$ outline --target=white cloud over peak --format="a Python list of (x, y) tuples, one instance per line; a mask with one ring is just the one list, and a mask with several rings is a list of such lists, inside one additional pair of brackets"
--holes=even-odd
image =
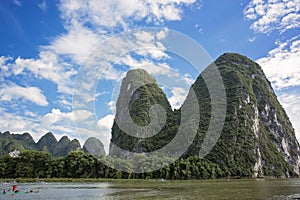
[(111, 129), (113, 125), (114, 119), (114, 115), (110, 114), (109, 114), (98, 120), (97, 124), (98, 126), (98, 134), (96, 136), (100, 138), (101, 138), (102, 143), (104, 144), (105, 150), (107, 152), (109, 152), (109, 146), (111, 135)]
[(39, 138), (40, 135), (37, 136), (37, 134), (35, 134), (41, 130), (36, 131), (36, 126), (38, 126), (38, 122), (29, 117), (25, 117), (18, 115), (6, 112), (1, 112), (0, 114), (0, 118), (1, 130), (6, 131), (8, 131), (16, 133), (20, 133), (28, 132), (33, 133), (32, 135), (35, 139)]
[(109, 108), (110, 111), (114, 113), (116, 110), (116, 101), (112, 100), (107, 103), (107, 104)]
[(262, 67), (267, 76), (272, 83), (276, 90), (280, 90), (291, 87), (300, 86), (300, 36), (299, 36), (278, 45), (278, 47), (270, 51), (267, 56), (259, 59), (257, 61)]
[(3, 101), (7, 101), (23, 99), (30, 101), (40, 106), (47, 106), (48, 104), (46, 97), (39, 88), (35, 87), (22, 87), (16, 84), (12, 83), (9, 85), (2, 85), (0, 91), (0, 100)]
[(110, 115), (107, 115), (104, 117), (98, 120), (97, 125), (100, 127), (105, 127), (105, 128), (110, 130), (113, 124), (114, 119), (114, 115), (108, 114)]
[(172, 96), (169, 98), (168, 99), (169, 101), (172, 107), (172, 108), (179, 109), (182, 104), (186, 98), (188, 92), (189, 91), (184, 88), (179, 87), (175, 87), (171, 89)]
[(282, 33), (290, 29), (297, 28), (300, 26), (300, 0), (285, 0), (281, 1), (277, 0), (251, 0), (244, 10), (244, 14), (246, 19), (253, 22), (250, 28), (257, 32), (266, 33), (270, 33), (275, 30), (277, 30)]

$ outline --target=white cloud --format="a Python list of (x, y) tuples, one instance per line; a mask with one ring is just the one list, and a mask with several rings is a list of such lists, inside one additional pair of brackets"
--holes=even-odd
[(13, 59), (10, 57), (0, 56), (0, 81), (4, 81), (5, 77), (7, 77), (11, 75), (10, 68), (10, 64), (9, 62)]
[(198, 32), (202, 35), (204, 34), (204, 29), (198, 24), (197, 23), (194, 27), (197, 31)]
[(109, 146), (111, 135), (111, 129), (113, 125), (114, 119), (114, 115), (109, 114), (98, 120), (97, 124), (99, 129), (97, 130), (99, 131), (97, 135), (101, 140), (104, 145), (106, 153), (107, 152), (109, 152)]
[(0, 91), (0, 100), (5, 101), (9, 101), (13, 100), (24, 99), (32, 102), (38, 105), (43, 106), (47, 106), (48, 104), (46, 97), (45, 97), (40, 89), (36, 87), (22, 87), (13, 83), (9, 84), (11, 85), (2, 85)]
[(109, 110), (110, 110), (114, 113), (116, 110), (116, 101), (112, 101), (114, 100), (111, 101), (107, 103), (109, 104), (107, 104), (109, 108)]
[(153, 63), (155, 62), (151, 59), (143, 59), (139, 60), (135, 58), (130, 55), (126, 55), (119, 59), (118, 63), (116, 64), (126, 65), (130, 67), (132, 69), (137, 69), (137, 68), (146, 70), (149, 73), (153, 75), (164, 75), (172, 77), (179, 77), (179, 73), (168, 65), (167, 63)]
[(90, 112), (85, 110), (78, 110), (70, 112), (61, 112), (60, 109), (52, 109), (51, 113), (48, 113), (42, 117), (41, 122), (42, 125), (46, 127), (49, 127), (49, 125), (52, 125), (58, 122), (60, 124), (64, 124), (64, 121), (67, 121), (69, 124), (69, 126), (73, 126), (72, 125), (75, 121), (75, 119), (79, 121), (83, 121), (86, 120), (92, 116), (93, 116), (93, 113)]
[(156, 37), (152, 34), (148, 32), (144, 31), (140, 31), (136, 33), (135, 34), (136, 38), (140, 40), (142, 42), (148, 42), (148, 43), (154, 40), (155, 38)]
[(162, 59), (163, 60), (154, 60), (154, 58), (147, 58), (139, 59), (135, 57), (128, 54), (119, 59), (119, 60), (115, 62), (120, 65), (124, 65), (128, 66), (132, 69), (142, 69), (146, 70), (149, 74), (155, 77), (158, 81), (158, 83), (164, 85), (168, 87), (172, 87), (180, 85), (181, 87), (183, 86), (187, 88), (194, 82), (194, 79), (188, 74), (181, 74), (178, 69), (172, 67), (166, 62)]
[(41, 51), (37, 60), (32, 58), (26, 59), (18, 57), (11, 65), (12, 74), (17, 75), (21, 74), (29, 76), (33, 75), (37, 78), (49, 80), (58, 85), (58, 92), (72, 94), (72, 86), (71, 77), (77, 73), (73, 67), (68, 64), (64, 62), (60, 62), (59, 57), (55, 53), (48, 51)]
[(3, 109), (1, 113), (0, 111), (0, 125), (1, 123), (0, 131), (9, 131), (13, 133), (21, 134), (25, 132), (26, 132), (30, 133), (35, 141), (39, 140), (41, 136), (49, 131), (45, 129), (40, 126), (39, 120), (34, 117), (26, 116), (22, 116), (15, 113), (10, 113), (4, 110)]
[(18, 133), (22, 133), (30, 131), (29, 129), (33, 129), (34, 125), (35, 127), (36, 122), (30, 118), (24, 117), (9, 113), (3, 112), (1, 112), (0, 116), (1, 131), (9, 131)]
[(256, 39), (256, 37), (251, 37), (247, 40), (250, 42), (254, 42)]
[(10, 57), (0, 56), (0, 70), (3, 71), (8, 71), (8, 67), (6, 65), (8, 61), (12, 60), (12, 58)]
[(72, 95), (61, 95), (57, 97), (57, 101), (54, 102), (54, 103), (63, 107), (68, 110), (71, 110), (72, 108)]
[[(1, 123), (0, 131), (4, 132), (5, 131), (10, 131), (11, 133), (22, 134), (26, 132), (30, 133), (33, 138), (36, 142), (46, 133), (50, 131), (53, 133), (57, 140), (63, 135), (67, 135), (71, 139), (79, 139), (81, 145), (85, 142), (79, 138), (76, 134), (76, 130), (75, 130), (74, 126), (67, 126), (57, 125), (53, 124), (52, 126), (45, 127), (40, 123), (40, 119), (38, 117), (34, 116), (22, 116), (15, 113), (1, 112), (0, 115), (0, 125)], [(35, 115), (34, 112), (33, 115)]]
[(195, 79), (192, 78), (190, 74), (184, 74), (182, 78), (186, 83), (186, 84), (190, 86), (191, 85), (195, 82)]
[(292, 39), (286, 42), (282, 43), (276, 48), (270, 51), (267, 56), (259, 59), (257, 61), (262, 67), (267, 76), (272, 83), (276, 90), (280, 90), (291, 87), (300, 85), (300, 43), (299, 36)]
[(300, 102), (300, 95), (290, 94), (283, 94), (279, 96), (279, 100), (286, 111), (292, 123), (295, 130), (296, 136), (299, 141), (300, 138), (300, 120), (299, 122), (300, 116), (300, 106), (299, 108)]
[(186, 98), (188, 92), (185, 88), (175, 87), (171, 89), (172, 96), (168, 99), (172, 107), (172, 108), (179, 109), (182, 104)]
[[(100, 36), (94, 32), (84, 27), (79, 24), (77, 24), (73, 26), (68, 28), (68, 32), (65, 34), (61, 35), (53, 40), (50, 45), (42, 47), (44, 48), (42, 49), (49, 50), (54, 53), (61, 56), (66, 55), (70, 57), (74, 63), (79, 64), (77, 65), (83, 64), (83, 62), (87, 59), (88, 55), (92, 53), (92, 50), (96, 48), (100, 43)], [(103, 35), (101, 35), (101, 39), (104, 40)]]
[(300, 24), (300, 0), (286, 0), (282, 1), (272, 0), (252, 0), (246, 7), (244, 10), (244, 15), (247, 20), (254, 21), (250, 28), (257, 32), (266, 33), (270, 33), (276, 29), (282, 33), (290, 29), (298, 28)]
[(180, 20), (182, 11), (182, 5), (189, 5), (193, 4), (197, 0), (146, 0), (142, 1), (136, 0), (129, 0), (125, 1), (121, 0), (102, 0), (101, 2), (94, 0), (84, 2), (77, 0), (63, 0), (60, 5), (60, 9), (62, 13), (62, 18), (66, 20), (70, 24), (78, 23), (87, 24), (92, 24), (97, 27), (102, 28), (104, 27), (109, 28), (120, 26), (124, 28), (128, 27), (132, 23), (143, 19), (149, 22), (158, 23), (162, 22), (166, 20)]
[(110, 114), (108, 115), (107, 115), (99, 120), (98, 120), (97, 124), (99, 127), (104, 129), (105, 130), (109, 130), (109, 133), (111, 129), (113, 124), (114, 119), (114, 115)]
[(15, 113), (10, 113), (4, 109), (0, 108), (0, 125), (1, 123), (0, 131), (9, 131), (13, 133), (21, 134), (27, 132), (31, 134), (36, 142), (46, 133), (51, 131), (58, 140), (62, 135), (67, 135), (71, 139), (77, 138), (82, 145), (87, 138), (92, 136), (99, 137), (102, 141), (101, 135), (97, 132), (88, 128), (76, 127), (74, 125), (74, 117), (75, 115), (79, 117), (79, 120), (84, 120), (93, 115), (87, 111), (82, 110), (75, 112), (63, 112), (59, 109), (54, 109), (50, 112), (41, 117), (29, 111), (25, 111), (26, 117)]
[(25, 110), (24, 114), (25, 116), (34, 118), (38, 116), (38, 114), (36, 113), (30, 112), (32, 111)]

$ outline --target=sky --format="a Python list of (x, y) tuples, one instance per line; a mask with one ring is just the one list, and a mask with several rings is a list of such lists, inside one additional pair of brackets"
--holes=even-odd
[[(79, 139), (82, 145), (88, 137), (97, 137), (103, 142), (107, 153), (108, 149), (118, 92), (123, 77), (129, 69), (141, 68), (145, 69), (158, 80), (159, 85), (163, 88), (173, 108), (178, 108), (185, 98), (188, 88), (198, 76), (200, 72), (180, 55), (170, 52), (164, 41), (173, 33), (184, 36), (202, 47), (212, 61), (226, 52), (235, 52), (246, 56), (260, 64), (271, 83), (280, 102), (286, 110), (296, 132), (296, 138), (300, 138), (300, 0), (186, 0), (92, 0), (88, 1), (74, 0), (0, 0), (0, 132), (9, 131), (15, 133), (30, 132), (36, 142), (42, 135), (50, 131), (59, 139), (64, 135)], [(181, 44), (176, 39), (168, 42), (171, 46)]]

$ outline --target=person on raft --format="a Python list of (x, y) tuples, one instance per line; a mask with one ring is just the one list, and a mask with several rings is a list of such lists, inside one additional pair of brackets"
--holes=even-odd
[(18, 186), (14, 185), (12, 186), (12, 190), (15, 194), (16, 193), (18, 192), (17, 187)]

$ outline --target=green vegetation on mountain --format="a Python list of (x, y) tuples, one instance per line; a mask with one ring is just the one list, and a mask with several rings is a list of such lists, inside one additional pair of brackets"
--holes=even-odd
[[(226, 101), (227, 109), (225, 123), (219, 139), (213, 149), (205, 158), (218, 165), (226, 176), (237, 177), (269, 176), (286, 177), (293, 176), (299, 173), (299, 158), (300, 154), (299, 147), (293, 128), (284, 110), (278, 101), (276, 96), (269, 82), (265, 76), (260, 66), (246, 57), (237, 54), (227, 53), (218, 58), (214, 63), (217, 67), (223, 80), (226, 92)], [(155, 104), (160, 104), (166, 109), (168, 118), (164, 127), (158, 135), (145, 139), (135, 138), (125, 133), (114, 123), (111, 142), (119, 147), (128, 151), (137, 152), (147, 152), (159, 149), (169, 142), (175, 135), (180, 125), (180, 112), (183, 110), (176, 111), (172, 111), (166, 97), (156, 84), (146, 85), (139, 88), (134, 92), (128, 91), (128, 87), (136, 80), (151, 79), (145, 72), (133, 70), (129, 72), (123, 82), (119, 99), (117, 105), (117, 116), (122, 108), (122, 103), (126, 102), (123, 98), (124, 93), (131, 96), (129, 106), (131, 116), (136, 123), (140, 125), (146, 125), (150, 123), (149, 118), (149, 108)], [(200, 150), (211, 120), (211, 103), (210, 92), (201, 74), (192, 86), (198, 99), (200, 118), (199, 126), (197, 134), (190, 147), (183, 157), (187, 159), (191, 156), (198, 156)], [(196, 109), (195, 105), (186, 103), (182, 104), (191, 110)], [(203, 73), (208, 71), (214, 66), (210, 65)], [(114, 155), (114, 149), (110, 149), (110, 155)], [(132, 76), (134, 73), (134, 79), (126, 78)]]
[[(276, 96), (273, 91), (271, 85), (265, 76), (261, 68), (258, 64), (243, 56), (236, 54), (225, 54), (218, 58), (215, 62), (222, 76), (226, 90), (227, 100), (227, 111), (225, 123), (220, 137), (214, 148), (206, 158), (211, 161), (220, 165), (223, 171), (232, 176), (249, 177), (254, 176), (274, 176), (278, 177), (285, 176), (293, 176), (299, 172), (298, 159), (299, 161), (299, 145), (296, 139), (294, 131), (290, 122), (284, 110), (278, 101)], [(199, 142), (205, 135), (209, 120), (209, 104), (200, 107), (204, 110), (201, 111), (201, 122), (204, 122), (199, 127)], [(193, 86), (199, 98), (199, 102), (208, 102), (208, 97), (207, 90), (202, 90), (206, 87), (200, 76)], [(195, 150), (199, 145), (197, 143)]]
[(4, 155), (15, 150), (36, 150), (35, 142), (34, 141), (30, 134), (26, 133), (22, 134), (23, 135), (16, 134), (12, 134), (8, 131), (3, 133), (0, 132), (0, 155)]
[(76, 139), (75, 139), (71, 141), (67, 136), (63, 136), (58, 142), (56, 146), (51, 153), (53, 156), (58, 157), (63, 156), (67, 156), (68, 153), (74, 150), (80, 149), (81, 147), (79, 141)]
[[(162, 89), (158, 87), (157, 81), (144, 70), (138, 69), (129, 71), (122, 83), (121, 89), (117, 105), (116, 117), (118, 117), (122, 120), (128, 120), (128, 117), (132, 118), (133, 122), (139, 126), (146, 126), (151, 122), (149, 114), (150, 108), (154, 105), (160, 105), (166, 111), (166, 123), (156, 135), (152, 137), (143, 139), (129, 135), (121, 129), (115, 121), (112, 128), (112, 137), (111, 142), (124, 150), (138, 152), (152, 152), (168, 144), (177, 132), (177, 119), (176, 115), (172, 110), (167, 98)], [(126, 116), (126, 115), (122, 109), (126, 103), (129, 104), (129, 112), (130, 116)], [(110, 148), (110, 155), (116, 154), (115, 149)], [(128, 95), (131, 95), (130, 101), (128, 103)], [(128, 122), (123, 126), (131, 126)]]

